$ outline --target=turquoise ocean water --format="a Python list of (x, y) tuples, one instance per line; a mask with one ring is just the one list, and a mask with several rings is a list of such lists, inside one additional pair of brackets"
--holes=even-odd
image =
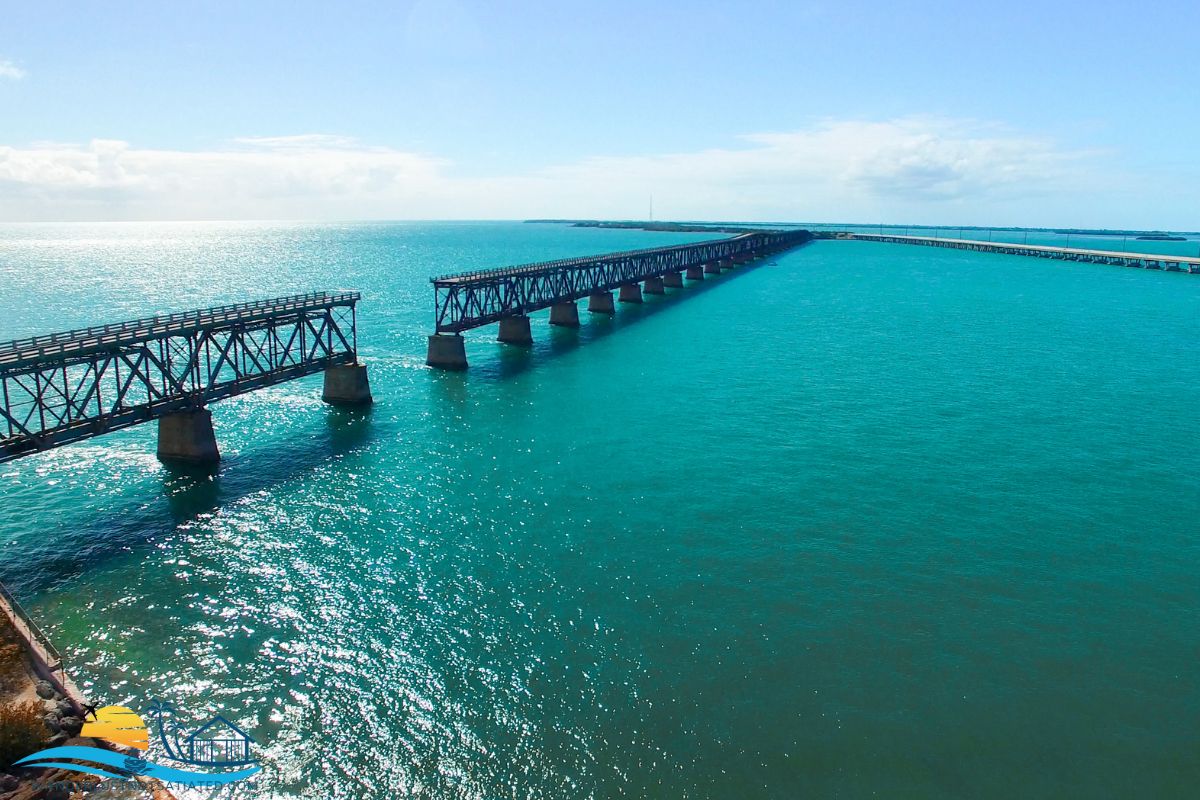
[(368, 363), (376, 404), (368, 413), (323, 406), (318, 376), (216, 404), (213, 417), (225, 459), (215, 476), (166, 470), (155, 460), (153, 425), (0, 465), (0, 574), (65, 649), (69, 668), (95, 699), (139, 706), (160, 695), (201, 718), (220, 709), (259, 741), (265, 776), (245, 797), (396, 798), (1190, 797), (1200, 778), (1200, 276), (862, 242), (820, 242), (603, 318), (586, 318), (580, 331), (551, 330), (540, 312), (529, 351), (496, 344), (494, 327), (468, 333), (469, 372), (451, 375), (423, 367), (435, 273), (694, 240), (701, 236), (500, 223), (327, 225), (37, 225), (0, 227), (0, 339), (308, 289), (360, 289), (360, 355)]

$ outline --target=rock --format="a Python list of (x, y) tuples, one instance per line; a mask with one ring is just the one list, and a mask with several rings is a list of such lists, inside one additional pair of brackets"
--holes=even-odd
[(51, 684), (45, 681), (38, 681), (35, 685), (35, 691), (38, 696), (44, 699), (53, 699), (55, 696), (55, 691)]
[(8, 774), (0, 774), (0, 792), (9, 792), (14, 790), (18, 787), (20, 782), (19, 779), (12, 775)]
[(43, 795), (44, 800), (70, 800), (70, 789), (61, 784), (55, 784), (48, 789)]
[(75, 714), (75, 709), (72, 703), (64, 698), (56, 702), (56, 708), (60, 716), (69, 716)]
[(62, 727), (60, 719), (57, 714), (51, 713), (47, 713), (43, 718), (46, 727), (53, 733), (57, 733), (61, 731)]
[(53, 747), (64, 745), (71, 737), (66, 733), (61, 731), (49, 738), (48, 744)]
[(72, 736), (78, 736), (83, 725), (83, 720), (74, 716), (68, 716), (62, 718), (60, 722), (61, 729)]

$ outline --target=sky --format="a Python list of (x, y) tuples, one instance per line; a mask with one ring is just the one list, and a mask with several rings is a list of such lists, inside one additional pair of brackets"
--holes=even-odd
[(1179, 0), (997, 3), (857, 0), (770, 2), (625, 2), (423, 0), (386, 2), (0, 2), (0, 221), (254, 219), (402, 219), (647, 218), (666, 219), (1200, 229), (1200, 3)]

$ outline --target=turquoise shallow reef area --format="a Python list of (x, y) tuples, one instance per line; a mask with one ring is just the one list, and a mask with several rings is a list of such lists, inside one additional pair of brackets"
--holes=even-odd
[[(377, 403), (365, 413), (322, 405), (319, 375), (213, 405), (224, 460), (215, 475), (166, 469), (154, 458), (154, 426), (143, 426), (0, 466), (0, 575), (66, 652), (69, 669), (95, 700), (139, 707), (160, 696), (200, 717), (221, 711), (255, 737), (264, 772), (244, 797), (393, 798), (1185, 797), (1200, 783), (1200, 276), (867, 242), (822, 241), (604, 317), (586, 316), (579, 331), (551, 329), (539, 312), (531, 350), (496, 344), (494, 326), (468, 333), (466, 374), (425, 368), (434, 274), (701, 239), (705, 236), (513, 223), (23, 225), (0, 227), (0, 339), (313, 289), (360, 289), (359, 342)], [(1197, 241), (1148, 245), (1197, 249)]]

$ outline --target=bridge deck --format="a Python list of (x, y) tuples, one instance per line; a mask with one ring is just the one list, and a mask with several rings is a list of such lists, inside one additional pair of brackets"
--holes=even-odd
[(246, 324), (292, 312), (301, 312), (334, 306), (351, 306), (360, 299), (360, 294), (351, 292), (339, 293), (314, 292), (305, 294), (183, 312), (44, 335), (0, 343), (0, 368), (14, 367), (43, 360), (87, 355), (96, 351), (135, 343), (155, 338), (187, 334), (216, 326)]
[(1180, 271), (1200, 272), (1200, 258), (1180, 255), (1100, 250), (992, 241), (885, 234), (867, 234), (853, 233), (850, 237), (857, 239), (953, 247), (957, 248), (1021, 254), (1070, 260), (1076, 258), (1161, 264), (1187, 265)]

